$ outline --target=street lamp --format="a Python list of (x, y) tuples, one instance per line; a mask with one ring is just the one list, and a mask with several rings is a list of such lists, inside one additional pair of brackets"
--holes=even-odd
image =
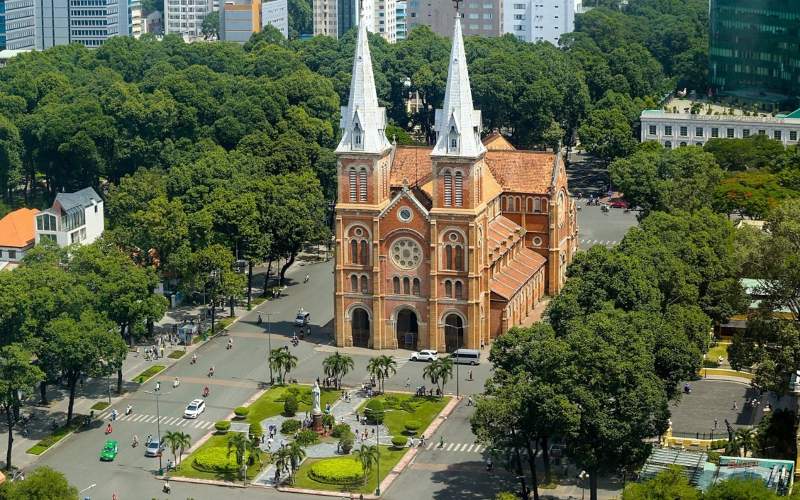
[(268, 340), (268, 347), (267, 358), (269, 370), (270, 380), (270, 385), (274, 385), (274, 379), (272, 366), (270, 360), (271, 350), (272, 352), (271, 345), (270, 318), (272, 313), (264, 313), (266, 317), (266, 328)]
[(586, 499), (585, 498), (585, 482), (589, 475), (585, 470), (582, 470), (578, 476), (578, 477), (581, 481), (582, 493), (582, 500)]
[[(375, 496), (381, 496), (380, 483), (380, 424), (377, 417), (378, 412), (373, 413), (373, 410), (367, 408), (367, 411), (371, 414), (373, 414), (373, 419), (375, 421), (376, 433), (376, 447), (377, 451), (376, 474), (376, 487)], [(386, 409), (379, 411), (382, 417), (387, 413), (395, 410), (391, 409)], [(383, 421), (383, 418), (380, 418), (381, 422)]]
[[(143, 391), (146, 393), (154, 395), (156, 403), (157, 417), (157, 437), (159, 449), (158, 453), (159, 465), (159, 471), (163, 471), (161, 445), (160, 422), (160, 417), (159, 398), (161, 394), (160, 389), (161, 382), (159, 381), (155, 383), (155, 387), (153, 391)], [(170, 394), (169, 392), (164, 394)]]

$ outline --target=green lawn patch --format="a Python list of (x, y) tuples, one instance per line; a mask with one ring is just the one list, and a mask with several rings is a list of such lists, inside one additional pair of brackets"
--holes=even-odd
[[(233, 482), (240, 481), (241, 477), (235, 459), (234, 452), (229, 457), (227, 447), (228, 435), (213, 435), (204, 444), (181, 462), (171, 475), (198, 479), (229, 481)], [(253, 480), (263, 467), (267, 465), (269, 458), (268, 454), (262, 452), (262, 463), (248, 467), (247, 474), (247, 480)]]
[(729, 343), (718, 343), (717, 345), (710, 347), (707, 353), (706, 358), (703, 363), (703, 366), (709, 368), (718, 368), (718, 363), (717, 361), (720, 356), (726, 361), (728, 361), (728, 351)]
[[(275, 386), (270, 389), (249, 406), (249, 412), (247, 418), (248, 422), (260, 422), (265, 419), (282, 413), (284, 401), (286, 397), (291, 392), (297, 391), (297, 398), (299, 405), (298, 412), (310, 411), (312, 403), (311, 386), (300, 385), (292, 384), (294, 385)], [(321, 407), (324, 409), (327, 402), (333, 404), (339, 396), (340, 392), (334, 389), (321, 388)]]
[(105, 409), (111, 405), (106, 401), (101, 401), (96, 403), (89, 409), (94, 410), (101, 411)]
[(148, 368), (138, 375), (132, 381), (137, 383), (142, 384), (146, 382), (160, 372), (166, 368), (162, 365), (153, 365)]
[(219, 332), (223, 330), (233, 323), (235, 318), (231, 317), (226, 317), (215, 321), (214, 330), (215, 332)]
[(267, 300), (266, 297), (264, 297), (258, 296), (260, 297), (256, 297), (251, 300), (251, 304), (254, 306), (260, 305), (261, 304)]
[(406, 430), (405, 422), (416, 421), (420, 424), (418, 434), (424, 432), (434, 419), (442, 410), (451, 398), (449, 397), (440, 398), (428, 396), (420, 397), (412, 395), (399, 393), (387, 393), (372, 398), (363, 404), (359, 409), (359, 413), (363, 413), (364, 407), (368, 401), (377, 400), (382, 402), (387, 411), (384, 416), (384, 424), (393, 436), (403, 435)]
[(85, 416), (81, 415), (74, 415), (72, 422), (58, 428), (51, 434), (41, 440), (36, 444), (26, 451), (28, 454), (39, 455), (73, 432), (80, 428)]
[[(363, 480), (348, 484), (332, 484), (330, 478), (326, 479), (320, 476), (321, 480), (314, 479), (312, 468), (316, 469), (318, 474), (329, 475), (324, 473), (330, 471), (340, 471), (343, 478), (351, 471), (362, 470), (355, 454), (348, 457), (338, 457), (330, 459), (309, 459), (303, 462), (296, 475), (294, 486), (298, 488), (305, 488), (318, 490), (361, 493), (373, 493), (378, 485), (396, 465), (409, 449), (395, 450), (387, 446), (380, 446), (380, 472), (374, 467), (369, 476), (368, 480), (365, 485)], [(352, 459), (352, 467), (347, 467), (346, 461)]]
[(187, 351), (183, 350), (177, 350), (172, 352), (166, 357), (173, 359), (179, 359), (185, 355)]

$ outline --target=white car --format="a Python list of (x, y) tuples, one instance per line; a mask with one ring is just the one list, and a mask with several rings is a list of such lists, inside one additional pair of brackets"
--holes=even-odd
[(433, 361), (438, 359), (438, 352), (434, 350), (424, 350), (417, 352), (412, 352), (409, 359), (413, 361)]
[(184, 413), (184, 418), (188, 418), (193, 419), (198, 417), (205, 409), (205, 404), (204, 400), (200, 399), (194, 399), (188, 404)]

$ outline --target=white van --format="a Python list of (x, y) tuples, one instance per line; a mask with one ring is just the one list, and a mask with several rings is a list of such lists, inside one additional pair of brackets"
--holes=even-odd
[(450, 356), (454, 363), (476, 365), (480, 364), (480, 351), (473, 349), (456, 349)]

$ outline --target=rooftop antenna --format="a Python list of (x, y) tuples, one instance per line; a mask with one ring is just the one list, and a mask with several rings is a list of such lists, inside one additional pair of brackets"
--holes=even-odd
[(458, 17), (460, 17), (460, 4), (465, 0), (453, 0), (453, 2), (455, 5), (456, 12)]

